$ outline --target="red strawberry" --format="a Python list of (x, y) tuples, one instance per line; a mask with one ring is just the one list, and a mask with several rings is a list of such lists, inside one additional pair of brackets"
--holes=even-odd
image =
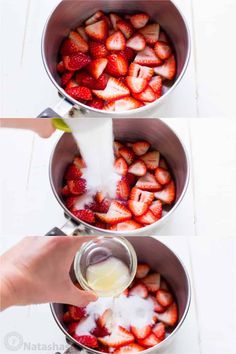
[(140, 78), (132, 76), (127, 76), (126, 78), (126, 82), (128, 86), (133, 93), (139, 93), (143, 91), (144, 91), (147, 86), (148, 82), (146, 79), (142, 78)]
[(169, 306), (173, 303), (174, 299), (172, 295), (169, 291), (161, 289), (159, 289), (156, 294), (156, 298), (157, 300), (162, 306), (167, 307)]
[(154, 296), (149, 296), (149, 298), (153, 303), (154, 307), (154, 311), (158, 313), (162, 313), (165, 312), (166, 309), (160, 304), (158, 302)]
[(76, 166), (78, 169), (86, 168), (86, 164), (84, 160), (80, 157), (75, 157), (73, 162)]
[(120, 223), (119, 222), (116, 226), (116, 231), (127, 231), (134, 230), (138, 229), (142, 227), (141, 224), (140, 224), (133, 220), (128, 220), (128, 221)]
[(147, 337), (148, 337), (152, 330), (152, 327), (149, 325), (145, 325), (144, 327), (138, 328), (140, 327), (131, 326), (131, 332), (134, 334), (135, 338), (139, 340), (139, 339), (143, 339)]
[(174, 202), (175, 198), (175, 185), (173, 181), (170, 182), (170, 183), (165, 186), (162, 190), (155, 193), (155, 197), (158, 199), (159, 199), (165, 204), (172, 204)]
[(72, 79), (71, 81), (70, 79), (66, 86), (65, 91), (67, 91), (69, 89), (76, 87), (78, 87), (78, 85), (76, 81)]
[(74, 321), (78, 321), (84, 317), (86, 316), (86, 309), (83, 307), (77, 307), (72, 305), (68, 305), (68, 310), (70, 314), (71, 319)]
[(109, 333), (108, 330), (104, 327), (96, 327), (91, 333), (93, 336), (97, 337), (101, 337), (101, 338), (106, 336), (110, 334)]
[(126, 41), (124, 36), (121, 31), (117, 31), (115, 32), (107, 38), (106, 42), (106, 46), (107, 50), (124, 50), (126, 45)]
[(97, 321), (98, 325), (102, 328), (106, 328), (108, 331), (110, 333), (112, 329), (113, 315), (113, 311), (109, 308), (110, 309), (106, 309), (101, 316), (100, 315)]
[(81, 195), (85, 193), (86, 191), (86, 180), (82, 178), (81, 178), (77, 180), (71, 180), (67, 182), (70, 193), (74, 194), (75, 195)]
[(87, 347), (93, 348), (97, 348), (98, 347), (98, 343), (97, 338), (91, 335), (84, 335), (82, 336), (74, 335), (74, 339), (79, 343)]
[(103, 193), (101, 192), (97, 192), (95, 196), (95, 198), (96, 202), (101, 203), (105, 200), (105, 197)]
[(146, 286), (148, 290), (148, 291), (152, 292), (156, 292), (160, 287), (160, 274), (155, 272), (148, 275), (144, 278), (143, 277), (142, 281)]
[(136, 219), (136, 221), (145, 225), (149, 225), (152, 224), (157, 221), (157, 219), (153, 213), (152, 213), (149, 209), (146, 213), (141, 216), (137, 216)]
[(71, 31), (69, 35), (69, 39), (71, 39), (76, 45), (78, 49), (78, 52), (86, 53), (88, 50), (88, 45), (86, 41), (81, 37), (79, 33), (72, 31)]
[(63, 74), (65, 71), (65, 69), (63, 61), (60, 61), (57, 65), (57, 72), (60, 72), (58, 73)]
[(74, 196), (70, 196), (66, 198), (65, 203), (66, 206), (69, 210), (73, 208), (75, 205), (78, 199), (77, 195), (76, 197)]
[(142, 298), (143, 298), (143, 299), (148, 297), (148, 290), (146, 286), (144, 284), (140, 283), (141, 284), (138, 284), (131, 288), (129, 292), (129, 296), (138, 296)]
[(66, 56), (76, 54), (80, 51), (78, 48), (77, 44), (73, 41), (70, 39), (68, 38), (63, 41), (60, 51), (60, 53), (62, 56)]
[(145, 13), (140, 13), (138, 14), (133, 15), (130, 17), (130, 21), (135, 29), (139, 29), (142, 28), (148, 23), (149, 19), (149, 15)]
[(165, 61), (163, 65), (154, 68), (155, 73), (161, 76), (166, 79), (170, 80), (174, 79), (174, 78), (176, 74), (176, 61), (174, 56), (173, 54), (170, 58)]
[(140, 157), (144, 162), (149, 170), (154, 170), (159, 166), (160, 154), (158, 151), (151, 151)]
[(121, 20), (121, 17), (114, 13), (110, 13), (109, 18), (110, 16), (110, 20), (115, 31), (116, 29), (117, 31), (117, 22)]
[(113, 145), (114, 151), (114, 153), (116, 157), (120, 157), (121, 156), (119, 152), (119, 149), (123, 147), (123, 144), (118, 141), (114, 141)]
[(89, 71), (95, 79), (98, 79), (101, 75), (105, 69), (107, 65), (108, 61), (106, 58), (100, 58), (93, 60), (89, 65), (88, 69)]
[(138, 188), (134, 187), (135, 188), (132, 188), (130, 195), (130, 200), (141, 201), (139, 202), (148, 203), (146, 204), (150, 205), (154, 199), (154, 193), (146, 191), (144, 191)]
[(109, 209), (110, 205), (110, 201), (107, 199), (105, 199), (101, 202), (95, 201), (92, 203), (88, 205), (88, 209), (92, 210), (94, 212), (103, 213), (107, 213)]
[(128, 184), (125, 180), (122, 180), (118, 182), (117, 187), (117, 197), (120, 199), (124, 200), (128, 200), (130, 192), (130, 188)]
[(132, 76), (146, 79), (148, 81), (150, 80), (154, 73), (154, 69), (149, 67), (143, 66), (135, 63), (131, 63), (130, 68), (129, 66), (128, 76)]
[(72, 213), (79, 219), (85, 222), (90, 224), (94, 224), (95, 222), (95, 218), (94, 214), (91, 210), (85, 209), (81, 210), (77, 210)]
[(140, 352), (144, 350), (145, 350), (145, 348), (135, 343), (131, 343), (131, 344), (124, 346), (123, 346), (118, 349), (114, 351), (114, 354), (137, 354), (135, 353)]
[(132, 164), (131, 164), (128, 170), (128, 172), (133, 174), (137, 176), (144, 176), (146, 174), (147, 170), (145, 163), (141, 160), (137, 160)]
[(132, 215), (130, 211), (121, 203), (117, 201), (113, 201), (111, 204), (109, 209), (107, 213), (106, 214), (102, 213), (98, 213), (96, 214), (98, 218), (102, 221), (112, 225), (115, 224), (126, 221), (131, 219)]
[(109, 78), (106, 74), (102, 74), (93, 84), (93, 89), (98, 90), (104, 90), (106, 88)]
[(142, 202), (131, 200), (128, 201), (128, 206), (134, 216), (140, 216), (146, 213), (148, 209), (148, 204)]
[(70, 194), (70, 193), (69, 189), (67, 185), (66, 185), (62, 188), (61, 193), (61, 195), (64, 196), (69, 196)]
[(154, 50), (156, 54), (159, 58), (163, 60), (167, 59), (171, 56), (172, 52), (171, 47), (166, 43), (161, 41), (157, 41), (154, 47)]
[(138, 156), (144, 155), (149, 149), (151, 145), (149, 142), (145, 141), (138, 141), (134, 143), (133, 143), (132, 147), (135, 154)]
[(71, 335), (75, 334), (77, 327), (79, 323), (80, 322), (72, 322), (68, 324), (67, 330), (70, 335)]
[(128, 63), (132, 62), (135, 56), (135, 53), (133, 49), (128, 47), (127, 46), (124, 50), (117, 52), (120, 54), (128, 61)]
[(165, 327), (163, 323), (161, 322), (158, 323), (154, 326), (152, 331), (159, 340), (162, 341), (165, 339)]
[(160, 167), (158, 167), (155, 171), (155, 177), (158, 182), (163, 185), (164, 185), (168, 184), (171, 180), (171, 175), (167, 170)]
[(76, 81), (80, 86), (84, 86), (89, 88), (92, 89), (94, 88), (96, 80), (86, 71), (84, 70), (80, 70), (76, 75)]
[(146, 173), (146, 175), (142, 177), (139, 178), (136, 184), (136, 187), (142, 190), (153, 192), (155, 191), (159, 191), (162, 187), (156, 180), (154, 176), (150, 173)]
[(120, 21), (117, 21), (116, 25), (118, 29), (122, 32), (126, 39), (129, 39), (132, 35), (134, 31), (134, 29), (132, 25), (128, 21), (122, 20), (118, 20)]
[(111, 102), (104, 106), (104, 110), (111, 111), (122, 111), (131, 110), (139, 108), (143, 106), (143, 104), (139, 101), (130, 96), (128, 96), (118, 100)]
[(71, 312), (67, 311), (63, 314), (63, 321), (64, 323), (68, 323), (72, 321), (73, 321), (73, 320), (70, 315), (70, 313)]
[(145, 90), (143, 92), (136, 94), (138, 93), (133, 93), (133, 95), (136, 99), (146, 102), (152, 102), (156, 100), (156, 95), (152, 88), (149, 86), (147, 86)]
[(91, 38), (95, 40), (99, 40), (103, 41), (107, 36), (108, 32), (108, 28), (107, 21), (104, 19), (90, 25), (86, 26), (85, 29), (86, 34)]
[(102, 338), (98, 338), (98, 339), (103, 345), (114, 348), (119, 348), (123, 346), (127, 345), (134, 342), (134, 336), (128, 331), (124, 328), (120, 326), (118, 326), (112, 331), (111, 335)]
[(94, 59), (103, 58), (105, 58), (108, 54), (108, 52), (104, 43), (96, 42), (90, 42), (89, 46), (89, 50), (91, 55)]
[(149, 83), (149, 86), (152, 88), (156, 95), (156, 98), (160, 98), (162, 95), (162, 86), (163, 88), (162, 82), (162, 78), (159, 76), (156, 76), (152, 77), (152, 78)]
[(150, 270), (150, 266), (148, 264), (144, 263), (139, 263), (137, 267), (136, 278), (141, 279), (145, 277), (146, 277)]
[(152, 23), (154, 24), (150, 24), (139, 30), (144, 36), (148, 44), (153, 44), (157, 42), (159, 37), (160, 27), (160, 25), (156, 23)]
[(70, 164), (67, 168), (67, 170), (66, 170), (64, 178), (67, 180), (73, 180), (80, 179), (80, 178), (82, 175), (82, 173), (78, 167), (74, 164)]
[(159, 314), (158, 319), (159, 321), (163, 322), (168, 326), (174, 326), (176, 323), (178, 319), (178, 311), (176, 303), (174, 302), (171, 306), (167, 308), (167, 310), (163, 313)]
[(107, 101), (119, 99), (125, 97), (129, 95), (129, 89), (117, 79), (111, 77), (108, 81), (105, 89), (103, 90), (93, 90), (93, 93), (100, 98)]
[(90, 103), (89, 101), (88, 105), (93, 108), (102, 110), (104, 106), (103, 100), (99, 99), (100, 98), (97, 98), (93, 99)]
[(110, 75), (117, 77), (119, 77), (127, 74), (128, 68), (128, 63), (126, 59), (120, 54), (111, 54), (107, 57), (108, 61), (107, 68), (106, 67), (106, 72)]
[(139, 343), (144, 346), (147, 347), (151, 347), (156, 346), (159, 342), (160, 344), (160, 340), (156, 337), (154, 333), (151, 333), (149, 336), (144, 339), (139, 340)]
[(133, 150), (127, 147), (123, 147), (119, 149), (119, 152), (121, 156), (125, 159), (128, 165), (131, 165), (135, 158), (135, 154), (134, 154)]
[(104, 13), (100, 10), (98, 11), (85, 21), (85, 25), (90, 25), (95, 23), (101, 19), (103, 16), (104, 18)]
[(77, 86), (79, 87), (75, 87), (67, 89), (66, 90), (67, 94), (71, 96), (73, 98), (77, 100), (92, 100), (92, 94), (90, 89), (86, 87), (80, 86), (81, 87)]
[(79, 53), (68, 56), (64, 56), (63, 58), (63, 62), (66, 69), (70, 71), (74, 71), (79, 70), (84, 67), (88, 65), (91, 61), (90, 57), (87, 55), (83, 53)]
[(156, 201), (154, 201), (149, 208), (152, 212), (157, 218), (159, 220), (162, 216), (162, 203), (158, 200)]
[(147, 46), (146, 46), (144, 50), (140, 51), (136, 56), (134, 60), (134, 62), (140, 65), (144, 65), (149, 67), (155, 67), (160, 65), (163, 63), (161, 59), (156, 56), (155, 51), (151, 48)]
[(88, 37), (83, 26), (80, 26), (76, 28), (77, 31), (82, 38), (87, 42), (88, 41)]
[(123, 177), (121, 177), (125, 180), (126, 180), (130, 187), (133, 187), (135, 184), (137, 180), (135, 176), (133, 174), (127, 173), (127, 175)]
[(128, 166), (124, 158), (123, 157), (119, 157), (121, 158), (116, 159), (114, 168), (115, 168), (116, 173), (118, 173), (120, 175), (125, 176), (127, 174), (128, 170)]
[(74, 74), (73, 72), (66, 72), (62, 75), (61, 80), (61, 84), (64, 88), (66, 86), (71, 79)]
[(144, 36), (141, 34), (135, 34), (127, 41), (126, 46), (131, 48), (135, 50), (136, 51), (143, 51), (146, 45), (146, 42)]

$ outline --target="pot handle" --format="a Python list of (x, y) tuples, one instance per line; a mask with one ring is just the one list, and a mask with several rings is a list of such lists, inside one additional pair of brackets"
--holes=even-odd
[(65, 236), (69, 235), (76, 236), (84, 236), (93, 234), (93, 231), (92, 231), (88, 228), (82, 224), (76, 224), (72, 221), (74, 220), (69, 219), (61, 228), (55, 227), (48, 232), (47, 232), (46, 236)]
[(37, 118), (80, 118), (80, 117), (85, 115), (88, 111), (78, 106), (73, 105), (65, 98), (61, 98), (58, 103), (57, 103), (53, 109), (49, 107), (39, 114)]

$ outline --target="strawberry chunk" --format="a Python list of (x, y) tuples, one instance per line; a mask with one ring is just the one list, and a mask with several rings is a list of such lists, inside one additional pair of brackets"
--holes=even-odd
[(146, 174), (147, 170), (145, 163), (141, 160), (137, 160), (129, 166), (128, 172), (133, 174), (137, 176), (144, 176)]
[(94, 224), (95, 222), (95, 218), (94, 214), (91, 210), (86, 209), (82, 210), (77, 210), (72, 213), (79, 219), (89, 224)]
[(82, 178), (80, 178), (76, 180), (71, 180), (67, 181), (67, 183), (70, 193), (74, 195), (81, 195), (85, 193), (86, 191), (86, 180)]
[(111, 51), (112, 50), (124, 50), (126, 45), (126, 40), (124, 36), (121, 31), (117, 31), (115, 32), (107, 38), (106, 42), (106, 46), (107, 50)]
[(136, 339), (141, 340), (139, 339), (143, 339), (149, 336), (152, 330), (152, 327), (150, 325), (146, 325), (146, 326), (139, 328), (140, 327), (131, 326), (131, 331), (134, 335)]
[(102, 110), (104, 106), (103, 100), (102, 100), (98, 98), (95, 98), (97, 99), (93, 99), (90, 103), (89, 101), (88, 105), (93, 108)]
[(83, 39), (87, 42), (88, 42), (88, 37), (83, 26), (80, 26), (76, 28), (76, 30)]
[(136, 187), (142, 190), (147, 191), (153, 192), (158, 191), (162, 189), (162, 187), (156, 180), (154, 176), (150, 173), (146, 173), (146, 175), (142, 177), (139, 178), (136, 184)]
[(138, 284), (131, 288), (129, 292), (129, 296), (138, 296), (144, 299), (148, 297), (148, 290), (146, 286), (144, 284), (140, 283), (141, 284)]
[(160, 154), (158, 151), (151, 151), (140, 157), (144, 162), (149, 170), (154, 170), (159, 166)]
[(98, 343), (97, 338), (91, 335), (85, 335), (81, 336), (75, 335), (73, 336), (76, 341), (81, 344), (88, 347), (92, 348), (96, 348), (98, 347)]
[(127, 174), (128, 170), (128, 165), (126, 161), (123, 157), (119, 157), (121, 158), (116, 159), (114, 168), (115, 168), (116, 173), (118, 173), (120, 175), (125, 176)]
[(166, 169), (159, 167), (155, 170), (155, 177), (158, 182), (159, 183), (163, 185), (164, 185), (168, 184), (171, 180), (171, 174)]
[(68, 38), (63, 41), (60, 51), (60, 54), (63, 56), (68, 56), (76, 54), (80, 51), (76, 43), (70, 39)]
[(120, 157), (121, 156), (119, 152), (119, 149), (125, 146), (120, 142), (118, 141), (114, 141), (113, 145), (114, 151), (114, 153), (116, 157)]
[(63, 321), (64, 323), (68, 323), (74, 320), (72, 319), (69, 311), (66, 311), (63, 315)]
[(158, 221), (162, 216), (162, 203), (158, 200), (156, 201), (155, 201), (151, 204), (149, 208), (156, 217)]
[(152, 202), (154, 199), (154, 193), (146, 191), (144, 191), (136, 187), (133, 187), (130, 194), (130, 200), (141, 201), (139, 202), (147, 203), (148, 205), (152, 204)]
[(67, 85), (73, 76), (75, 74), (72, 72), (65, 72), (61, 77), (61, 85), (64, 87)]
[(130, 200), (128, 202), (128, 206), (134, 216), (140, 216), (146, 213), (148, 209), (148, 205), (149, 204), (138, 201)]
[(158, 23), (155, 23), (147, 25), (145, 27), (140, 29), (139, 31), (143, 34), (145, 38), (147, 43), (153, 45), (151, 44), (155, 44), (158, 41), (159, 37), (160, 30), (160, 26)]
[(157, 219), (155, 215), (154, 215), (149, 209), (146, 213), (141, 216), (137, 216), (136, 219), (139, 222), (145, 225), (149, 225), (152, 224), (157, 221)]
[(60, 61), (57, 65), (57, 72), (61, 74), (63, 74), (65, 71), (65, 69), (63, 61)]
[(108, 61), (106, 58), (100, 58), (93, 60), (89, 65), (88, 69), (89, 71), (95, 79), (97, 79), (101, 76), (105, 69), (107, 65)]
[(117, 30), (117, 22), (121, 20), (121, 17), (114, 13), (110, 13), (109, 18), (110, 16), (110, 20), (112, 24), (114, 30)]
[(119, 199), (124, 200), (128, 200), (130, 192), (130, 187), (128, 183), (124, 180), (122, 180), (118, 182), (117, 187), (117, 195)]
[(131, 344), (124, 346), (123, 346), (120, 348), (115, 350), (114, 353), (115, 354), (137, 354), (135, 353), (140, 352), (144, 350), (145, 350), (145, 348), (135, 343), (131, 343)]
[(155, 197), (158, 199), (159, 199), (165, 204), (172, 204), (174, 202), (175, 198), (175, 185), (173, 181), (170, 182), (170, 183), (166, 185), (163, 189), (155, 193)]
[(110, 309), (106, 309), (100, 317), (98, 318), (97, 322), (100, 328), (104, 328), (109, 332), (107, 333), (111, 333), (113, 321), (113, 311)]
[(163, 322), (168, 326), (173, 326), (177, 323), (178, 319), (178, 311), (176, 303), (174, 302), (171, 306), (167, 308), (167, 310), (163, 313), (159, 314), (158, 319), (159, 321)]
[(71, 39), (77, 47), (79, 52), (85, 53), (88, 52), (88, 44), (80, 34), (76, 32), (72, 31), (71, 31), (69, 35), (69, 39)]
[(151, 292), (156, 292), (160, 287), (160, 278), (161, 280), (160, 274), (155, 272), (148, 275), (143, 279), (142, 278), (142, 282), (146, 285), (147, 289)]
[(65, 68), (69, 71), (74, 71), (79, 70), (84, 67), (88, 65), (91, 61), (90, 57), (87, 55), (83, 53), (76, 53), (78, 54), (68, 55), (63, 57), (63, 61)]
[(165, 329), (165, 325), (161, 322), (158, 323), (154, 326), (152, 331), (159, 340), (162, 341), (165, 339), (165, 333), (166, 335)]
[(152, 88), (156, 95), (156, 99), (160, 98), (162, 95), (163, 84), (162, 83), (162, 78), (159, 76), (154, 76), (154, 78), (153, 76), (149, 82), (149, 86)]
[(128, 221), (120, 223), (119, 222), (116, 226), (116, 231), (129, 231), (138, 229), (142, 227), (142, 225), (133, 220), (128, 220)]
[(72, 196), (70, 196), (66, 198), (65, 203), (66, 207), (70, 210), (73, 209), (76, 204), (78, 200), (78, 197)]
[(123, 20), (119, 20), (118, 22), (117, 20), (116, 26), (123, 34), (127, 40), (128, 39), (132, 36), (132, 35), (134, 31), (134, 29), (130, 22)]
[(146, 277), (150, 270), (150, 266), (148, 264), (144, 263), (139, 263), (137, 267), (136, 277), (137, 279), (141, 279), (145, 277)]
[(149, 67), (140, 65), (135, 63), (131, 63), (129, 68), (128, 75), (131, 76), (142, 78), (146, 79), (148, 81), (151, 79), (154, 73), (154, 69)]
[(77, 87), (69, 88), (66, 89), (67, 94), (71, 96), (73, 98), (77, 100), (92, 100), (92, 94), (90, 89), (86, 87), (80, 86)]
[(140, 51), (136, 56), (134, 60), (134, 62), (140, 65), (144, 65), (149, 67), (156, 67), (162, 64), (163, 63), (161, 59), (160, 58), (156, 56), (155, 51), (150, 47), (146, 46), (144, 50)]
[(110, 75), (117, 77), (119, 77), (127, 74), (128, 70), (128, 63), (126, 59), (121, 54), (117, 53), (118, 54), (112, 54), (108, 55), (107, 60), (108, 58), (108, 63), (107, 65), (106, 72)]
[(98, 339), (103, 345), (114, 348), (118, 348), (132, 343), (134, 342), (134, 335), (124, 328), (120, 326), (119, 326), (115, 328), (110, 335), (102, 338), (98, 338)]
[(136, 51), (143, 51), (146, 45), (146, 42), (144, 36), (141, 34), (135, 34), (127, 41), (126, 46), (131, 48)]
[(107, 57), (108, 53), (108, 52), (104, 43), (96, 42), (91, 41), (89, 44), (89, 50), (90, 54), (94, 59), (103, 58)]
[(143, 91), (144, 91), (148, 84), (148, 81), (146, 79), (132, 76), (128, 76), (127, 78), (126, 76), (126, 82), (128, 86), (133, 93), (139, 93)]
[(108, 32), (108, 28), (107, 21), (104, 19), (89, 25), (85, 27), (85, 31), (88, 36), (92, 39), (94, 40), (98, 40), (102, 41), (106, 39)]
[(144, 339), (139, 340), (139, 343), (144, 346), (147, 347), (151, 347), (156, 346), (159, 342), (160, 344), (160, 340), (156, 337), (154, 333), (152, 332), (149, 336)]
[(166, 79), (171, 80), (173, 80), (176, 74), (176, 61), (174, 56), (173, 54), (170, 58), (165, 61), (163, 65), (155, 67), (154, 69), (155, 73), (161, 76)]
[(137, 93), (133, 93), (133, 96), (138, 100), (146, 102), (152, 102), (156, 100), (156, 95), (152, 88), (149, 86), (147, 86), (145, 90), (143, 92)]
[(98, 97), (106, 101), (117, 100), (115, 99), (120, 99), (129, 95), (130, 93), (129, 89), (122, 83), (118, 80), (114, 78), (110, 77), (104, 90), (93, 90), (93, 93)]
[(74, 164), (71, 164), (67, 167), (64, 178), (67, 180), (76, 180), (80, 179), (80, 178), (82, 175), (82, 173), (78, 167)]
[(154, 50), (156, 54), (159, 58), (163, 60), (167, 59), (171, 56), (172, 52), (171, 47), (166, 43), (161, 41), (157, 41), (154, 47)]
[(78, 169), (86, 168), (86, 164), (84, 160), (80, 157), (75, 157), (73, 162), (76, 166)]
[(121, 203), (117, 201), (113, 201), (111, 204), (109, 209), (107, 213), (96, 213), (97, 216), (100, 220), (112, 225), (115, 224), (129, 220), (132, 218), (132, 215), (130, 211)]
[(85, 25), (89, 25), (93, 24), (97, 22), (102, 18), (104, 17), (104, 13), (100, 10), (98, 11), (85, 21)]
[(156, 294), (156, 298), (159, 303), (163, 306), (166, 307), (170, 306), (173, 302), (174, 300), (173, 296), (169, 291), (161, 289), (159, 289)]
[(86, 311), (84, 307), (77, 307), (72, 305), (68, 305), (68, 309), (70, 316), (73, 321), (78, 321), (86, 316)]
[(134, 153), (138, 156), (144, 155), (149, 149), (151, 145), (149, 142), (145, 141), (139, 141), (135, 142), (132, 146)]
[(130, 17), (130, 21), (133, 26), (135, 29), (139, 29), (145, 27), (149, 20), (149, 15), (145, 13), (140, 13), (138, 14), (133, 15)]
[(72, 322), (68, 324), (67, 329), (67, 330), (70, 335), (74, 335), (78, 326), (79, 322)]
[(165, 312), (166, 308), (161, 305), (156, 299), (154, 296), (149, 296), (149, 299), (153, 302), (154, 310), (154, 311), (158, 313), (162, 313)]

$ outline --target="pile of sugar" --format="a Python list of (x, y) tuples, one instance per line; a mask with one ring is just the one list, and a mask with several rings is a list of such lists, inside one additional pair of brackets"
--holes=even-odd
[(95, 302), (90, 303), (87, 307), (86, 310), (88, 317), (81, 320), (77, 327), (76, 332), (77, 335), (87, 335), (92, 332), (95, 327), (96, 329), (96, 320), (103, 314), (106, 309), (112, 309), (113, 313), (113, 323), (117, 326), (121, 326), (129, 330), (131, 326), (135, 326), (141, 328), (146, 325), (150, 325), (154, 324), (153, 320), (153, 316), (155, 315), (154, 309), (154, 305), (151, 299), (143, 299), (136, 295), (128, 297), (121, 295), (114, 300), (114, 297), (108, 298), (100, 298)]
[(82, 118), (78, 119), (77, 118), (67, 119), (64, 121), (70, 128), (82, 156), (86, 164), (87, 168), (83, 169), (83, 178), (85, 178), (87, 182), (87, 194), (78, 199), (77, 208), (83, 208), (85, 204), (89, 204), (92, 200), (92, 198), (96, 193), (98, 191), (102, 192), (106, 197), (115, 198), (116, 194), (116, 186), (120, 176), (115, 172), (114, 167), (113, 136), (113, 124), (111, 118), (90, 118), (86, 119)]

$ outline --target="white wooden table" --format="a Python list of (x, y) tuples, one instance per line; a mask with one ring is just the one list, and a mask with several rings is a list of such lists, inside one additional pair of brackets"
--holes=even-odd
[[(236, 112), (235, 103), (235, 87), (236, 71), (235, 67), (236, 55), (236, 33), (234, 28), (236, 5), (235, 0), (175, 0), (176, 4), (180, 7), (187, 19), (192, 37), (192, 55), (186, 75), (169, 99), (161, 107), (156, 110), (156, 117), (234, 117)], [(58, 100), (57, 92), (47, 76), (42, 63), (40, 45), (42, 31), (47, 18), (54, 7), (58, 4), (60, 0), (0, 0), (1, 25), (0, 26), (1, 46), (3, 54), (0, 59), (2, 63), (1, 68), (1, 117), (34, 117), (49, 106), (54, 107)]]

